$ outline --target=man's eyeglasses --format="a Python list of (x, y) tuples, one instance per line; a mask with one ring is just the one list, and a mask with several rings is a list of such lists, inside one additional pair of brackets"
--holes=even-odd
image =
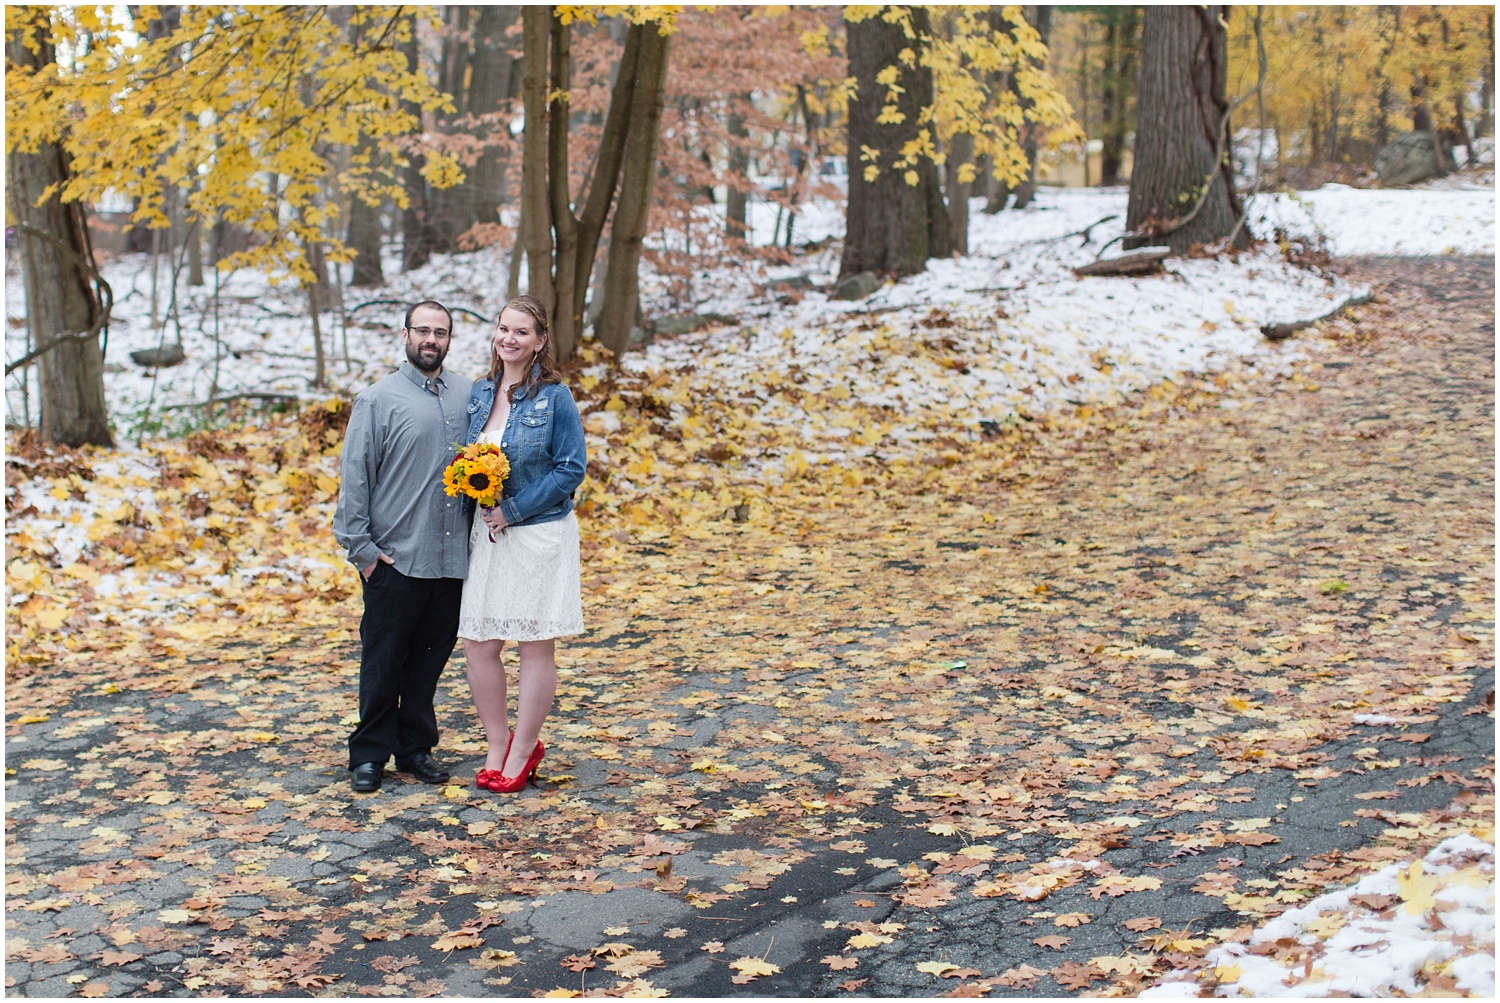
[(435, 335), (439, 338), (449, 337), (450, 331), (443, 328), (416, 327), (408, 329), (411, 333), (421, 338), (425, 338), (431, 335)]

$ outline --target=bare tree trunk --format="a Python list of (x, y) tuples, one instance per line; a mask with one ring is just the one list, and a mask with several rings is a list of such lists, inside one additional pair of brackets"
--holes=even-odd
[[(728, 161), (726, 207), (726, 236), (732, 239), (747, 239), (747, 214), (749, 187), (748, 170), (749, 165), (748, 140), (749, 134), (742, 113), (736, 108), (730, 112), (727, 121), (727, 132), (731, 139), (728, 145)], [(751, 97), (747, 92), (735, 96), (733, 100), (738, 104), (749, 105)]]
[(995, 178), (993, 174), (993, 164), (986, 156), (984, 166), (983, 175), (985, 196), (987, 201), (983, 211), (987, 214), (995, 214), (1005, 209), (1013, 191), (1009, 185)]
[[(113, 446), (105, 398), (100, 332), (108, 322), (108, 304), (100, 298), (83, 204), (60, 202), (57, 192), (70, 178), (70, 159), (59, 143), (43, 143), (33, 153), (13, 152), (8, 156), (6, 193), (10, 219), (16, 226), (26, 294), (28, 327), (39, 370), (41, 435), (45, 441), (70, 446)], [(7, 14), (6, 67), (41, 71), (56, 60), (48, 38), (47, 9), (30, 7)], [(27, 27), (36, 29), (35, 51), (22, 42)], [(36, 202), (49, 192), (40, 207)]]
[(1494, 135), (1495, 66), (1496, 62), (1495, 41), (1495, 14), (1492, 8), (1487, 14), (1487, 28), (1488, 56), (1484, 64), (1481, 93), (1481, 118), (1476, 127), (1475, 135)]
[[(902, 51), (921, 44), (907, 39), (902, 27), (875, 16), (847, 26), (847, 46), (851, 74), (858, 80), (857, 95), (849, 102), (847, 150), (851, 151), (846, 233), (840, 272), (841, 277), (867, 271), (900, 276), (922, 272), (929, 257), (947, 257), (952, 251), (951, 230), (934, 163), (920, 156), (915, 164), (897, 166), (905, 144), (917, 138), (921, 111), (932, 103), (933, 87), (931, 70), (921, 64), (920, 52), (910, 65), (899, 58)], [(896, 97), (896, 108), (904, 117), (899, 124), (882, 124), (877, 121), (886, 102), (886, 87), (875, 78), (890, 66), (897, 69), (897, 85), (903, 89)], [(918, 36), (932, 32), (925, 8), (912, 7), (909, 12)], [(873, 165), (865, 163), (857, 152), (867, 147), (880, 153)], [(872, 165), (879, 171), (874, 180), (865, 180), (865, 170)], [(914, 174), (915, 185), (907, 182), (908, 174)]]
[(974, 136), (964, 133), (958, 133), (951, 138), (945, 170), (947, 197), (947, 206), (954, 251), (964, 255), (968, 254), (967, 234), (969, 222), (969, 195), (972, 183), (959, 180), (959, 172), (962, 165), (972, 163), (974, 156)]
[[(625, 33), (622, 52), (616, 73), (590, 188), (578, 221), (577, 260), (572, 308), (576, 331), (581, 335), (589, 279), (595, 267), (604, 225), (620, 184), (622, 163), (627, 155), (627, 138), (637, 128), (646, 128), (634, 116), (636, 90), (641, 85), (643, 67), (649, 40), (658, 34), (657, 24), (631, 24)], [(600, 299), (594, 312), (601, 315), (607, 303), (602, 279), (595, 290)], [(664, 83), (666, 69), (666, 51), (662, 49), (660, 74)], [(615, 233), (619, 232), (619, 211), (617, 207)], [(653, 137), (657, 127), (651, 125)]]
[(204, 285), (201, 220), (196, 218), (187, 226), (185, 237), (187, 241), (187, 259), (189, 274), (188, 285), (200, 287)]
[(523, 241), (528, 265), (528, 292), (542, 301), (551, 313), (555, 302), (551, 265), (553, 253), (552, 228), (547, 176), (548, 132), (545, 126), (549, 27), (554, 15), (551, 6), (528, 6), (523, 9), (523, 96), (525, 123), (523, 137), (522, 210)]
[[(349, 222), (347, 240), (355, 255), (351, 285), (358, 287), (371, 287), (384, 285), (383, 267), (381, 258), (382, 240), (381, 205), (368, 205), (358, 194), (350, 196)], [(373, 141), (367, 138), (361, 141), (360, 153), (372, 157), (376, 154)]]
[[(421, 174), (423, 157), (414, 154), (409, 157), (410, 162), (403, 172), (404, 186), (408, 201), (402, 216), (403, 252), (402, 271), (410, 271), (422, 267), (431, 258), (432, 246), (426, 183)], [(413, 21), (410, 38), (402, 44), (409, 73), (419, 72), (419, 51), (415, 22)], [(420, 121), (422, 111), (416, 103), (408, 103), (406, 110)]]
[(1390, 142), (1389, 119), (1391, 100), (1391, 82), (1387, 72), (1387, 64), (1393, 49), (1399, 8), (1392, 5), (1382, 5), (1377, 8), (1377, 33), (1381, 41), (1381, 48), (1375, 69), (1378, 82), (1376, 103), (1375, 142), (1377, 152)]
[(1232, 185), (1232, 169), (1227, 157), (1228, 103), (1225, 94), (1225, 32), (1222, 7), (1151, 7), (1146, 8), (1142, 40), (1142, 68), (1138, 101), (1139, 125), (1127, 213), (1127, 227), (1136, 234), (1125, 242), (1126, 248), (1164, 244), (1181, 253), (1193, 245), (1227, 237), (1233, 232), (1241, 209)]
[(474, 42), (470, 58), (471, 69), (467, 97), (467, 111), (475, 118), (475, 129), (485, 138), (486, 148), (467, 172), (463, 188), (468, 200), (468, 216), (473, 223), (497, 223), (499, 208), (504, 198), (505, 168), (499, 145), (509, 139), (505, 124), (498, 121), (498, 113), (511, 95), (517, 62), (506, 43), (506, 30), (519, 16), (519, 7), (486, 5), (476, 7), (473, 19)]
[(563, 98), (570, 86), (571, 28), (554, 17), (550, 21), (551, 60), (549, 94), (556, 95), (548, 111), (548, 161), (549, 199), (555, 243), (554, 281), (554, 303), (552, 333), (555, 358), (570, 358), (580, 337), (580, 318), (573, 308), (577, 296), (579, 227), (571, 202), (569, 166), (569, 105)]
[(313, 241), (306, 244), (308, 263), (315, 277), (306, 286), (314, 345), (314, 372), (312, 386), (320, 389), (326, 386), (326, 356), (321, 324), (321, 312), (331, 301), (324, 246), (319, 242)]
[[(1035, 124), (1029, 123), (1023, 127), (1023, 148), (1028, 167), (1027, 177), (1017, 189), (1013, 208), (1022, 209), (1029, 205), (1035, 196), (1036, 186), (1038, 143), (1038, 130)], [(1026, 14), (1044, 44), (1048, 44), (1053, 8), (1050, 4), (1025, 8)], [(1085, 143), (1084, 155), (1085, 173), (1085, 184), (1087, 184), (1088, 158), (1087, 144)], [(1034, 107), (1034, 101), (1021, 97), (1022, 108)]]
[(639, 299), (638, 269), (656, 172), (656, 150), (664, 98), (670, 36), (662, 35), (654, 25), (647, 25), (640, 35), (636, 77), (630, 102), (629, 127), (624, 146), (619, 198), (613, 225), (604, 289), (604, 300), (597, 328), (598, 339), (617, 356), (623, 352), (628, 335), (638, 313)]
[(1101, 90), (1102, 147), (1100, 184), (1115, 185), (1120, 184), (1126, 141), (1131, 121), (1130, 108), (1133, 98), (1133, 84), (1139, 39), (1139, 8), (1131, 6), (1105, 8), (1107, 21), (1106, 50), (1107, 65)]

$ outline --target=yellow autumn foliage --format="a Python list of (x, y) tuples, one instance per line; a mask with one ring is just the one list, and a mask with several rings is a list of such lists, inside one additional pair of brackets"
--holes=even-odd
[[(403, 206), (407, 196), (396, 175), (407, 159), (392, 140), (419, 128), (420, 120), (407, 108), (451, 108), (449, 100), (421, 75), (409, 71), (399, 44), (415, 30), (412, 7), (351, 6), (334, 17), (322, 6), (183, 5), (174, 24), (158, 21), (156, 7), (7, 6), (6, 33), (22, 33), (34, 50), (49, 45), (59, 56), (40, 70), (6, 69), (6, 151), (28, 153), (43, 143), (60, 142), (71, 157), (72, 177), (58, 194), (65, 201), (97, 202), (107, 194), (135, 203), (134, 222), (155, 228), (167, 226), (170, 200), (182, 197), (187, 221), (221, 219), (244, 226), (256, 236), (250, 248), (222, 259), (221, 269), (248, 267), (304, 282), (314, 278), (305, 258), (307, 244), (323, 244), (330, 261), (349, 260), (348, 250), (332, 235), (339, 208), (322, 197), (328, 179), (372, 204), (387, 196)], [(463, 180), (456, 161), (430, 159), (425, 176), (440, 188)], [(379, 162), (362, 153), (341, 170), (340, 158), (366, 136), (382, 145)]]

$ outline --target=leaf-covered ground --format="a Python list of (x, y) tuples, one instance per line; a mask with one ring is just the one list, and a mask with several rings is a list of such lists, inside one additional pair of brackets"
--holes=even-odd
[[(1286, 378), (1243, 369), (1161, 385), (1123, 405), (878, 451), (847, 468), (812, 466), (775, 485), (719, 471), (732, 454), (783, 433), (740, 419), (719, 435), (713, 400), (685, 420), (670, 416), (671, 373), (599, 386), (593, 406), (650, 435), (613, 438), (584, 522), (587, 637), (561, 646), (562, 684), (540, 791), (510, 798), (391, 779), (379, 795), (351, 795), (343, 765), (357, 672), (357, 597), (327, 533), (337, 416), (306, 411), (300, 423), (160, 445), (129, 460), (52, 456), (13, 445), (7, 480), (7, 987), (12, 994), (524, 995), (557, 990), (618, 995), (1019, 995), (1134, 991), (1167, 972), (1234, 981), (1202, 957), (1290, 906), (1467, 831), (1493, 844), (1493, 259), (1441, 259), (1357, 265), (1384, 293), (1357, 318), (1327, 324)], [(483, 754), (457, 655), (438, 697), (445, 758), (465, 781)], [(1269, 953), (1311, 979), (1315, 946), (1275, 943)], [(1439, 959), (1414, 976), (1429, 989), (1462, 989)], [(655, 496), (622, 500), (614, 475)]]

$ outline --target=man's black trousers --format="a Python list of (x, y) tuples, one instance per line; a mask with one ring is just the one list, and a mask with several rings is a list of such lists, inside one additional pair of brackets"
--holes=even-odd
[(433, 704), (437, 682), (456, 643), (463, 581), (455, 578), (426, 579), (407, 577), (382, 560), (364, 583), (364, 612), (360, 629), (362, 648), (359, 700), (360, 721), (349, 739), (349, 768), (368, 762), (383, 764), (393, 755), (399, 764), (416, 753), (432, 751), (440, 737)]

